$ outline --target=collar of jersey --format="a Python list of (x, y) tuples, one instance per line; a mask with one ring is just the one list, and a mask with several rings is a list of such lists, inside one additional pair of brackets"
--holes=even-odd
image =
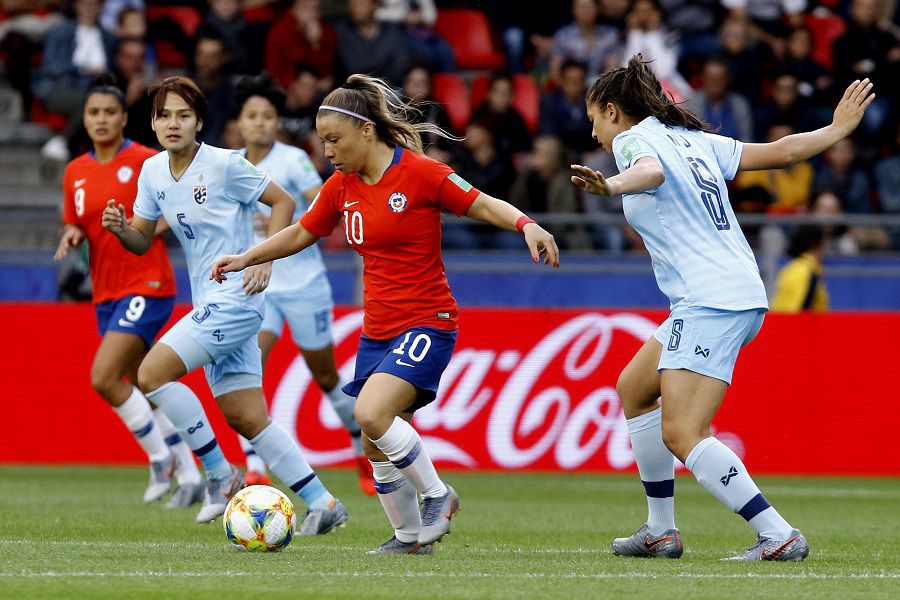
[[(116, 156), (126, 148), (131, 145), (132, 141), (126, 137), (123, 143), (117, 151), (114, 157)], [(89, 155), (95, 160), (97, 160), (93, 146), (89, 152)]]
[[(378, 181), (381, 181), (387, 173), (394, 165), (399, 164), (402, 157), (403, 148), (398, 145), (394, 147), (394, 153), (391, 162), (382, 174), (382, 178)], [(357, 172), (357, 177), (359, 177), (361, 181), (362, 179)]]

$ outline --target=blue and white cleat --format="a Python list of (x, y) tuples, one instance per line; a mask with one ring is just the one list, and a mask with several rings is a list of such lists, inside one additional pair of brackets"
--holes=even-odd
[(729, 561), (767, 561), (798, 562), (803, 560), (809, 555), (809, 548), (807, 540), (799, 530), (793, 528), (787, 540), (773, 540), (765, 538), (757, 537), (757, 544), (737, 556), (721, 559)]
[(143, 499), (144, 503), (151, 503), (156, 501), (163, 497), (170, 489), (176, 465), (174, 455), (170, 455), (168, 458), (161, 461), (155, 461), (150, 463), (150, 473), (149, 482), (144, 494)]
[(179, 484), (176, 488), (169, 500), (165, 503), (164, 508), (171, 509), (186, 508), (202, 500), (206, 486), (201, 482), (194, 484)]
[(432, 554), (434, 549), (432, 545), (420, 545), (417, 541), (411, 542), (401, 542), (394, 536), (374, 550), (367, 551), (368, 555), (386, 554), (424, 555)]
[(669, 529), (657, 536), (650, 534), (648, 525), (644, 524), (636, 533), (628, 537), (615, 539), (612, 544), (614, 554), (622, 556), (650, 558), (680, 558), (683, 553), (683, 547), (678, 528)]
[(322, 510), (308, 510), (300, 527), (299, 535), (304, 536), (311, 536), (325, 534), (335, 530), (337, 528), (345, 526), (349, 518), (348, 512), (339, 500), (333, 499), (329, 508)]
[(442, 496), (422, 499), (422, 525), (418, 538), (418, 545), (425, 546), (439, 541), (449, 532), (451, 519), (459, 512), (460, 508), (459, 496), (449, 484), (445, 484), (448, 491)]
[(242, 474), (235, 466), (231, 465), (231, 474), (221, 478), (208, 480), (203, 497), (203, 504), (195, 519), (199, 523), (211, 522), (224, 513), (231, 498), (245, 486)]

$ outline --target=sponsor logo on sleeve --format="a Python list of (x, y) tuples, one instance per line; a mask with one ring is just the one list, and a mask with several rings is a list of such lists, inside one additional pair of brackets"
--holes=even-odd
[(472, 185), (464, 179), (454, 172), (449, 175), (447, 178), (465, 192), (472, 190)]

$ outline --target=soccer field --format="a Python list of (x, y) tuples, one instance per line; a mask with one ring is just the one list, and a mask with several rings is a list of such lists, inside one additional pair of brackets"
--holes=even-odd
[(194, 524), (195, 509), (173, 512), (140, 503), (147, 471), (136, 468), (70, 468), (0, 467), (0, 597), (7, 598), (322, 598), (542, 598), (587, 599), (639, 593), (679, 598), (900, 598), (900, 482), (896, 479), (806, 478), (757, 478), (768, 498), (808, 537), (812, 553), (804, 563), (723, 563), (718, 560), (753, 544), (753, 529), (706, 494), (689, 475), (677, 478), (676, 509), (686, 551), (681, 560), (627, 559), (613, 556), (608, 545), (614, 536), (632, 533), (645, 519), (645, 498), (637, 476), (447, 473), (446, 479), (460, 492), (462, 509), (449, 535), (432, 556), (368, 556), (364, 553), (391, 535), (378, 499), (363, 497), (356, 486), (354, 471), (321, 471), (324, 481), (341, 497), (351, 514), (349, 526), (319, 539), (298, 538), (281, 554), (251, 554), (232, 549), (226, 542), (220, 519), (212, 525)]

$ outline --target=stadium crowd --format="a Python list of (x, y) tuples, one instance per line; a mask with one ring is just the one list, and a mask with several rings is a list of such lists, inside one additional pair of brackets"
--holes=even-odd
[[(601, 73), (624, 64), (636, 51), (654, 59), (653, 68), (669, 94), (695, 111), (721, 134), (747, 141), (767, 141), (827, 124), (841, 92), (852, 79), (870, 77), (879, 94), (853, 138), (835, 145), (824, 157), (783, 170), (743, 173), (733, 182), (732, 197), (736, 210), (759, 213), (900, 213), (900, 50), (900, 3), (891, 0), (253, 0), (0, 0), (0, 86), (14, 90), (23, 118), (48, 124), (56, 133), (42, 149), (46, 158), (64, 161), (88, 149), (81, 119), (85, 92), (100, 72), (112, 72), (128, 103), (127, 137), (154, 147), (146, 88), (166, 75), (184, 73), (197, 80), (211, 106), (201, 134), (202, 142), (236, 148), (243, 146), (235, 121), (235, 85), (240, 77), (267, 70), (285, 90), (282, 140), (306, 149), (324, 178), (331, 173), (315, 132), (315, 116), (322, 98), (354, 72), (380, 75), (410, 98), (427, 101), (419, 118), (435, 122), (464, 139), (456, 144), (432, 138), (427, 153), (449, 164), (476, 187), (531, 213), (589, 213), (619, 211), (619, 200), (581, 194), (569, 181), (569, 164), (577, 162), (605, 172), (616, 172), (612, 157), (596, 147), (584, 103), (585, 90)], [(566, 250), (633, 248), (641, 242), (626, 229), (575, 224), (552, 229)], [(843, 253), (900, 246), (887, 229), (869, 227), (832, 230), (831, 247)], [(522, 242), (516, 237), (454, 224), (445, 231), (446, 247), (501, 247)]]

